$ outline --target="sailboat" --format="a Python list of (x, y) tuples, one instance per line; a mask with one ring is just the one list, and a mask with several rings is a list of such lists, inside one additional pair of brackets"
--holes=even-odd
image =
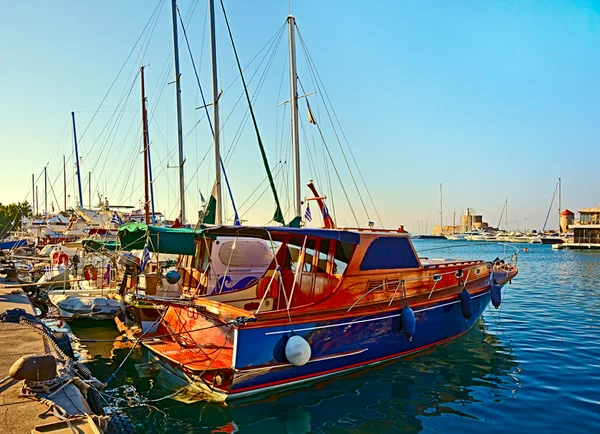
[[(237, 304), (220, 302), (216, 296), (164, 301), (167, 308), (157, 324), (156, 331), (147, 333), (142, 343), (150, 352), (154, 361), (185, 386), (182, 392), (186, 397), (220, 402), (319, 379), (415, 353), (458, 337), (473, 326), (492, 299), (495, 306), (501, 305), (501, 287), (518, 275), (517, 267), (507, 258), (501, 261), (424, 259), (418, 256), (407, 233), (394, 232), (282, 227), (218, 226), (203, 229), (196, 235), (199, 245), (207, 245), (223, 237), (237, 240), (260, 239), (271, 249), (272, 257), (264, 272), (253, 282), (228, 294), (239, 299)], [(290, 53), (292, 124), (297, 132), (297, 103), (295, 57), (295, 18), (290, 15), (287, 19)], [(294, 211), (300, 213), (300, 197), (296, 189)], [(211, 20), (214, 20), (214, 0), (209, 0)], [(245, 301), (238, 298), (242, 292), (253, 296)], [(296, 188), (299, 189), (299, 172), (295, 172)], [(253, 257), (246, 257), (246, 265), (253, 263)], [(200, 280), (198, 288), (202, 290), (206, 284)]]
[(443, 206), (442, 193), (442, 184), (440, 184), (440, 233), (438, 234), (421, 234), (417, 237), (415, 238), (424, 239), (435, 239), (439, 240), (446, 239), (453, 239), (455, 238), (450, 238), (446, 235), (444, 235), (443, 225), (442, 210)]

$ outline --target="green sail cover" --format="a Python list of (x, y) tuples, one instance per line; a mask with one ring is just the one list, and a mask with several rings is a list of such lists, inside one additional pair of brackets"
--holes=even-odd
[(183, 228), (170, 228), (151, 226), (141, 223), (132, 222), (122, 225), (119, 229), (118, 237), (123, 250), (143, 250), (149, 234), (148, 245), (149, 251), (154, 252), (172, 254), (195, 255), (195, 237), (200, 234), (193, 229)]

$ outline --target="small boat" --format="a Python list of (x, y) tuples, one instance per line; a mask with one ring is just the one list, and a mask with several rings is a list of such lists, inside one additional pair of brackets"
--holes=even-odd
[(112, 319), (119, 314), (122, 308), (121, 302), (114, 299), (80, 291), (50, 291), (48, 294), (49, 301), (60, 310), (60, 316), (65, 319), (89, 318), (96, 320), (103, 320)]
[(16, 240), (4, 239), (0, 241), (0, 250), (10, 250), (25, 246), (27, 245), (27, 241), (23, 239)]

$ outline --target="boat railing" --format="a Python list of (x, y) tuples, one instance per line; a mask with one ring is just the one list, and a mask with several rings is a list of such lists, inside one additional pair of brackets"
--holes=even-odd
[[(441, 281), (444, 275), (456, 275), (457, 270), (435, 273), (436, 274), (406, 279), (399, 279), (395, 281), (386, 280), (381, 284), (370, 289), (359, 297), (350, 307), (347, 311), (348, 313), (365, 297), (375, 291), (384, 289), (384, 287), (395, 284), (396, 286), (394, 293), (388, 305), (391, 306), (398, 292), (402, 292), (404, 301), (408, 298), (406, 294), (406, 283), (427, 280), (431, 280), (433, 283), (432, 289), (430, 290), (428, 298), (430, 299), (438, 282)], [(509, 244), (502, 243), (495, 246), (502, 245), (505, 247), (504, 252), (504, 259), (498, 257), (487, 264), (491, 264), (490, 271), (508, 265), (515, 268), (517, 267), (518, 252), (518, 248)], [(462, 277), (466, 271), (467, 275), (463, 285), (465, 285), (469, 279), (472, 270), (476, 269), (481, 267), (482, 263), (477, 263), (470, 266), (460, 269)], [(473, 243), (469, 244), (427, 249), (421, 251), (438, 250), (448, 248), (455, 248), (468, 246), (472, 247)], [(473, 262), (471, 261), (457, 261), (457, 265), (463, 262)], [(512, 249), (513, 253), (509, 255), (507, 251)]]

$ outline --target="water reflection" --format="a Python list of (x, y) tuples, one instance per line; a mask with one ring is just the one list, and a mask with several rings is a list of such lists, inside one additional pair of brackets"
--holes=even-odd
[[(169, 400), (160, 402), (160, 411), (154, 408), (133, 410), (133, 415), (148, 433), (197, 432), (292, 433), (353, 431), (358, 432), (381, 432), (400, 431), (414, 433), (424, 430), (424, 420), (451, 415), (475, 419), (486, 418), (475, 405), (491, 400), (496, 402), (513, 397), (518, 386), (514, 376), (519, 367), (510, 349), (501, 343), (495, 335), (487, 332), (485, 322), (481, 319), (472, 331), (455, 341), (433, 350), (344, 376), (339, 376), (305, 387), (273, 394), (258, 400), (242, 402), (238, 401), (228, 406), (200, 403), (188, 405)], [(143, 360), (139, 359), (124, 366), (123, 380), (135, 385), (138, 390), (154, 397), (166, 395), (170, 390), (157, 379), (152, 380), (136, 378), (134, 364)], [(113, 367), (123, 356), (121, 351), (112, 363)], [(94, 363), (98, 369), (102, 363)]]

